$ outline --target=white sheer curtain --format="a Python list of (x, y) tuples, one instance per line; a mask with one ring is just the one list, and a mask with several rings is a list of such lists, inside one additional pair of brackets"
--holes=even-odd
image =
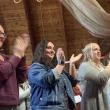
[(93, 36), (103, 38), (110, 38), (110, 14), (105, 11), (96, 0), (60, 0), (60, 1), (70, 12), (81, 24), (82, 25), (90, 32)]

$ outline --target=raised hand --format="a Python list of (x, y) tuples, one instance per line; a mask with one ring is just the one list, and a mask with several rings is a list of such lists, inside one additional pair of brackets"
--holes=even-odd
[(79, 59), (80, 61), (80, 57), (81, 58), (83, 54), (81, 53), (79, 54), (76, 56), (75, 57), (73, 53), (72, 56), (70, 58), (70, 64), (72, 64), (78, 61)]
[(13, 51), (14, 55), (15, 55), (21, 58), (23, 57), (27, 48), (29, 44), (30, 38), (29, 40), (29, 35), (25, 33), (22, 34), (16, 38), (14, 45), (14, 47)]
[(69, 71), (70, 75), (74, 77), (76, 76), (76, 68), (74, 64), (75, 62), (79, 60), (82, 56), (82, 54), (78, 54), (77, 56), (74, 56), (74, 54), (70, 57), (69, 64), (70, 62)]

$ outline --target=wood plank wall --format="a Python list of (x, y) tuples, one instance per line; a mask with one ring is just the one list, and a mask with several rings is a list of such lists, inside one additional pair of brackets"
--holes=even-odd
[[(26, 54), (27, 54), (27, 63), (30, 64), (31, 64), (32, 59), (32, 55), (36, 45), (41, 39), (45, 39), (51, 41), (55, 44), (56, 48), (61, 47), (63, 48), (66, 54), (66, 58), (68, 59), (71, 55), (73, 53), (78, 54), (84, 46), (86, 44), (90, 42), (97, 42), (100, 44), (103, 51), (107, 50), (110, 46), (110, 40), (108, 39), (103, 39), (105, 40), (95, 38), (88, 33), (87, 30), (82, 27), (73, 17), (58, 1), (59, 0), (44, 0), (44, 1), (40, 3), (36, 2), (36, 0), (24, 0), (19, 4), (15, 4), (14, 5), (13, 0), (0, 0), (0, 22), (3, 22), (6, 30), (6, 32), (8, 35), (7, 43), (7, 47), (5, 47), (9, 53), (13, 53), (11, 52), (13, 45), (13, 41), (16, 36), (23, 32), (29, 32), (30, 34), (31, 42)], [(110, 12), (110, 0), (98, 0), (99, 2), (104, 8), (107, 12)]]

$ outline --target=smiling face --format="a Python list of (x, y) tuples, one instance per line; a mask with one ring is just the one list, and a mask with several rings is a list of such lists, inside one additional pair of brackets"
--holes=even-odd
[(3, 27), (0, 25), (0, 46), (1, 48), (5, 40), (5, 36)]
[(99, 45), (96, 43), (91, 43), (87, 44), (83, 50), (82, 49), (84, 57), (84, 61), (91, 61), (96, 62), (100, 62), (101, 57), (101, 53)]
[(93, 44), (92, 47), (91, 58), (92, 56), (93, 61), (100, 61), (101, 57), (101, 53), (100, 48), (98, 44)]
[(55, 55), (54, 44), (52, 42), (48, 42), (47, 46), (45, 50), (45, 53), (44, 53), (46, 57), (48, 60), (52, 60), (53, 59)]

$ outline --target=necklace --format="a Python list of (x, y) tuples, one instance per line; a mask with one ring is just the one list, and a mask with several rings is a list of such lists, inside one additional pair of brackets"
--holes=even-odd
[(91, 61), (90, 62), (92, 66), (93, 66), (100, 71), (103, 71), (104, 69), (103, 64), (101, 63), (96, 64), (95, 62)]

